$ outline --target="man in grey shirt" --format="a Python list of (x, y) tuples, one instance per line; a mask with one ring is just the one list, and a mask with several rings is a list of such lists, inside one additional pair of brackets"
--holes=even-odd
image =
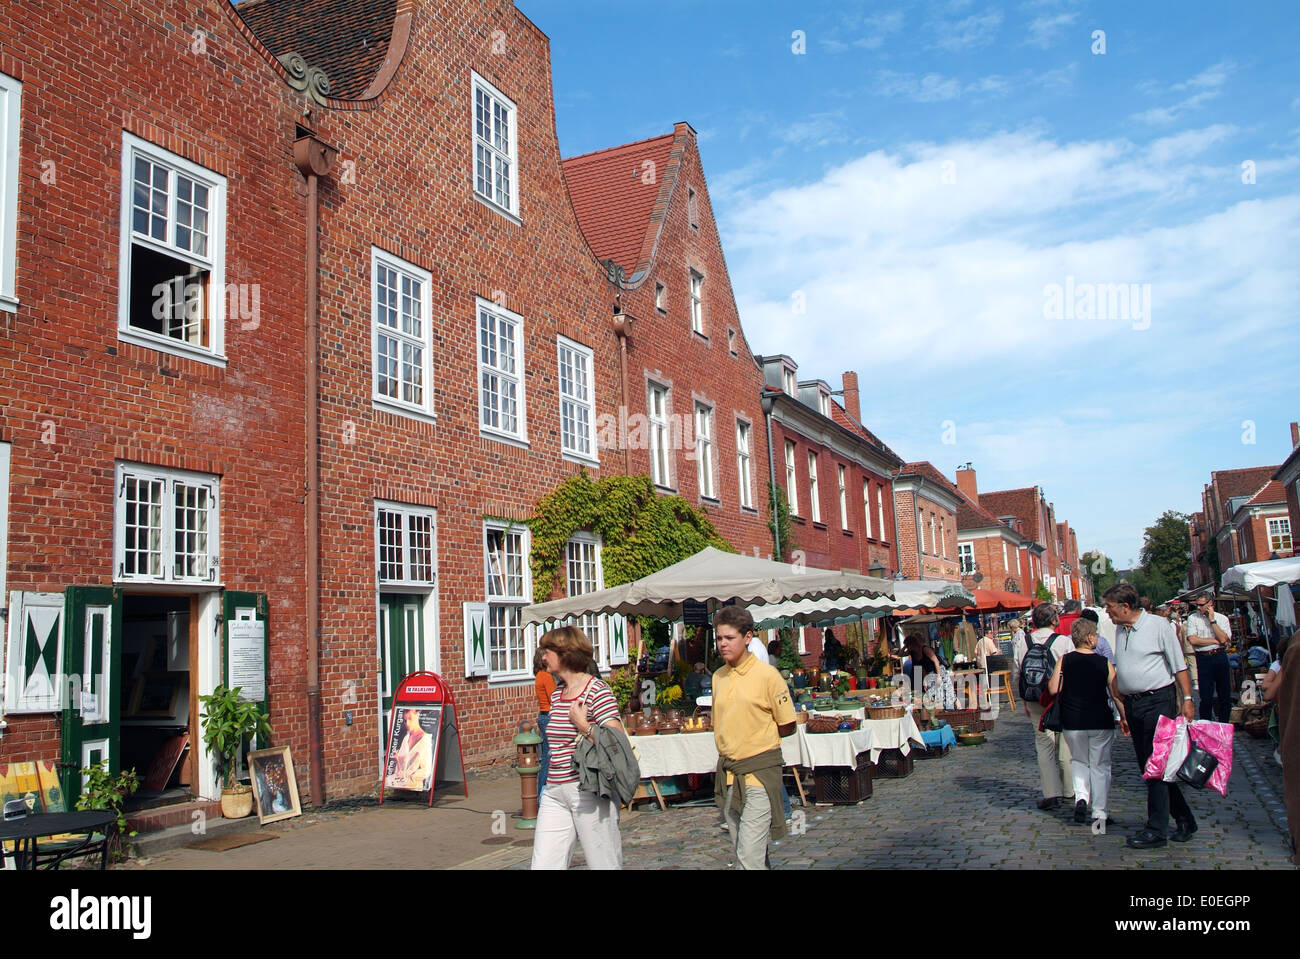
[[(1138, 593), (1131, 584), (1121, 583), (1108, 589), (1103, 595), (1108, 615), (1116, 625), (1116, 669), (1115, 692), (1124, 697), (1126, 722), (1121, 722), (1121, 732), (1132, 736), (1140, 770), (1144, 770), (1152, 752), (1155, 731), (1160, 715), (1174, 718), (1181, 715), (1190, 722), (1195, 719), (1195, 710), (1181, 644), (1167, 620), (1140, 609)], [(1147, 822), (1145, 828), (1127, 840), (1129, 847), (1144, 849), (1164, 847), (1168, 840), (1186, 842), (1197, 830), (1195, 819), (1177, 783), (1167, 783), (1159, 778), (1147, 780)], [(1175, 832), (1167, 835), (1170, 813), (1176, 822)]]

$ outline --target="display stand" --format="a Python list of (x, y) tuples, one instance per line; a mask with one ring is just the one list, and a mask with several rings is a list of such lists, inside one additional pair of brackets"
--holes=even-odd
[(455, 707), (450, 688), (436, 673), (421, 670), (406, 676), (398, 686), (390, 713), (388, 744), (379, 798), (382, 805), (387, 788), (427, 794), (428, 806), (432, 805), (437, 782), (461, 782), (465, 797), (469, 797), (460, 744)]

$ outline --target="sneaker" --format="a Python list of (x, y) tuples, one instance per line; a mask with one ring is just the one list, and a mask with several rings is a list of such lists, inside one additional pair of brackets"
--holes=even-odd
[(1088, 805), (1087, 801), (1083, 799), (1079, 799), (1075, 804), (1073, 819), (1075, 823), (1082, 824), (1088, 822)]

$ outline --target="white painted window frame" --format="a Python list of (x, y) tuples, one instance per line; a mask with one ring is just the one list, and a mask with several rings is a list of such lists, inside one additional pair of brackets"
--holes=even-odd
[(797, 480), (795, 459), (796, 453), (794, 441), (786, 439), (785, 444), (785, 467), (788, 508), (791, 515), (798, 516)]
[[(165, 353), (192, 358), (208, 364), (225, 367), (227, 361), (224, 354), (227, 299), (225, 280), (225, 258), (227, 183), (226, 178), (138, 137), (123, 132), (121, 179), (118, 310), (118, 339)], [(207, 347), (194, 346), (177, 339), (131, 326), (131, 261), (134, 242), (171, 257), (209, 269), (208, 309), (211, 342)], [(138, 155), (209, 187), (210, 192), (208, 254), (201, 257), (175, 247), (170, 240), (164, 242), (133, 232), (134, 161)], [(169, 231), (175, 214), (175, 176), (169, 178), (168, 209)]]
[[(516, 103), (487, 80), (471, 70), (470, 115), (470, 174), (472, 191), (475, 198), (491, 208), (518, 222), (520, 199), (520, 174), (518, 158), (518, 111)], [(504, 156), (496, 145), (480, 139), (477, 132), (476, 117), (478, 94), (480, 88), (490, 99), (498, 101), (509, 109), (509, 154)], [(496, 197), (496, 171), (495, 160), (502, 155), (511, 165), (511, 174), (509, 178), (509, 203), (502, 205)], [(490, 196), (482, 193), (478, 187), (478, 151), (481, 144), (489, 151), (493, 176)]]
[(750, 422), (736, 417), (737, 471), (737, 478), (739, 497), (739, 504), (742, 509), (753, 509), (752, 444), (752, 426)]
[(883, 542), (888, 541), (886, 531), (884, 505), (885, 500), (884, 493), (885, 489), (884, 484), (879, 484), (878, 489), (878, 500), (877, 504), (879, 524), (879, 534), (878, 539)]
[[(437, 550), (437, 513), (436, 509), (376, 499), (374, 517), (375, 577), (381, 591), (390, 592), (395, 587), (410, 587), (431, 588), (436, 584), (438, 563)], [(394, 514), (402, 518), (400, 543), (402, 575), (396, 579), (384, 577), (380, 535), (381, 531), (380, 513)], [(410, 526), (411, 518), (427, 519), (429, 523), (430, 575), (429, 579), (419, 579), (411, 575), (413, 567), (413, 545)]]
[[(488, 637), (487, 656), (490, 668), (492, 660), (492, 651), (490, 625), (491, 621), (491, 607), (495, 606), (523, 608), (533, 602), (530, 559), (531, 547), (531, 530), (525, 523), (491, 519), (484, 519), (482, 541), (484, 585), (483, 592), (488, 609), (485, 619), (485, 631)], [(491, 558), (488, 547), (488, 534), (492, 531), (519, 534), (521, 554), (521, 595), (492, 596), (488, 583), (491, 576)], [(521, 664), (518, 668), (492, 671), (489, 675), (489, 683), (515, 682), (532, 678), (531, 666), (535, 643), (531, 632), (521, 624), (519, 628), (523, 644)]]
[[(664, 489), (673, 489), (673, 467), (675, 459), (671, 445), (670, 415), (671, 388), (655, 381), (647, 381), (647, 421), (649, 432), (649, 440), (652, 482), (657, 486)], [(657, 413), (655, 400), (656, 392), (662, 395), (662, 409)]]
[(847, 509), (846, 483), (847, 477), (847, 467), (842, 464), (837, 464), (838, 480), (838, 491), (839, 505), (841, 520), (841, 526), (843, 530), (849, 530), (849, 523)]
[[(584, 531), (580, 531), (572, 535), (566, 542), (564, 555), (566, 595), (571, 597), (604, 588), (603, 571), (603, 542), (600, 536)], [(609, 668), (609, 639), (606, 628), (607, 618), (599, 613), (589, 618), (593, 622), (581, 623), (574, 617), (566, 621), (582, 628), (592, 642), (597, 662), (603, 673)], [(570, 575), (571, 567), (570, 547), (592, 547), (594, 562), (594, 581), (591, 588), (585, 588), (579, 593), (573, 592), (574, 582)]]
[(816, 451), (808, 450), (808, 465), (810, 492), (810, 519), (815, 523), (821, 522), (821, 514), (819, 498), (818, 475), (818, 459)]
[(704, 326), (703, 305), (703, 297), (704, 275), (691, 267), (689, 271), (689, 290), (692, 331), (702, 336), (706, 335)]
[[(564, 336), (557, 336), (557, 385), (560, 421), (560, 431), (562, 455), (590, 465), (599, 465), (596, 436), (596, 413), (594, 367), (594, 350)], [(586, 438), (588, 448), (586, 452), (567, 445), (564, 423), (564, 411), (566, 402), (577, 408), (586, 410), (587, 416)], [(587, 396), (585, 400), (576, 395), (567, 394), (563, 389), (564, 376), (563, 371), (566, 351), (575, 356), (585, 359), (586, 368), (583, 385)]]
[[(523, 317), (482, 297), (476, 298), (475, 319), (475, 346), (477, 366), (478, 420), (481, 435), (528, 446), (525, 379), (525, 329)], [(517, 432), (485, 424), (486, 411), (483, 382), (485, 371), (512, 382), (517, 386)], [(511, 373), (499, 366), (491, 366), (484, 362), (483, 353), (484, 313), (492, 315), (498, 324), (507, 323), (514, 325), (515, 372)]]
[(18, 172), (20, 157), (22, 84), (18, 80), (0, 73), (0, 311), (13, 312), (17, 311), (16, 272)]
[(964, 575), (973, 573), (975, 569), (975, 563), (973, 551), (973, 544), (968, 542), (959, 543), (958, 551), (959, 553), (960, 573)]
[[(114, 487), (113, 582), (118, 583), (139, 583), (161, 585), (219, 586), (222, 582), (220, 555), (220, 476), (119, 461), (115, 464)], [(160, 512), (161, 576), (136, 573), (128, 575), (125, 571), (125, 529), (126, 511), (125, 488), (128, 479), (164, 483)], [(176, 576), (175, 534), (176, 484), (207, 489), (209, 497), (207, 528), (208, 545), (207, 576)]]
[(865, 535), (868, 539), (873, 538), (873, 533), (871, 511), (871, 487), (870, 480), (864, 478), (862, 483), (863, 489), (864, 522), (865, 530)]
[[(430, 272), (387, 252), (376, 246), (371, 247), (371, 349), (372, 369), (371, 373), (372, 399), (374, 406), (392, 412), (421, 419), (437, 420), (433, 402), (433, 325), (431, 305), (432, 276)], [(423, 353), (421, 372), (423, 402), (417, 404), (379, 392), (379, 339), (381, 332), (393, 338), (401, 345), (419, 344)], [(379, 321), (379, 272), (382, 266), (397, 272), (399, 284), (404, 277), (419, 283), (421, 291), (419, 299), (422, 323), (422, 335), (418, 337), (387, 327), (381, 328)], [(398, 385), (400, 394), (403, 384), (401, 355), (398, 359)]]
[[(1270, 552), (1276, 552), (1284, 549), (1289, 550), (1293, 549), (1293, 545), (1282, 546), (1280, 542), (1275, 542), (1275, 537), (1285, 536), (1289, 542), (1293, 544), (1292, 533), (1290, 527), (1290, 517), (1273, 517), (1265, 519)], [(1274, 524), (1279, 524), (1279, 531), (1274, 534)]]
[(717, 500), (716, 478), (713, 459), (714, 455), (714, 408), (706, 403), (696, 401), (695, 406), (695, 450), (697, 461), (697, 475), (699, 496), (704, 499)]

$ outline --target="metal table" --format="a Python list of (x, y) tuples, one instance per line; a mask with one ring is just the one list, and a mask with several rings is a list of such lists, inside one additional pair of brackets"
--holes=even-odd
[[(18, 869), (34, 869), (38, 866), (55, 869), (68, 858), (98, 851), (101, 857), (100, 869), (106, 866), (110, 833), (108, 827), (116, 824), (117, 814), (111, 810), (89, 810), (74, 812), (32, 814), (19, 819), (0, 822), (0, 842), (15, 841), (18, 846), (13, 854)], [(47, 854), (46, 860), (41, 863), (38, 845), (40, 839), (66, 833), (85, 833), (84, 839), (69, 848)], [(95, 830), (103, 831), (104, 835), (96, 841)]]

